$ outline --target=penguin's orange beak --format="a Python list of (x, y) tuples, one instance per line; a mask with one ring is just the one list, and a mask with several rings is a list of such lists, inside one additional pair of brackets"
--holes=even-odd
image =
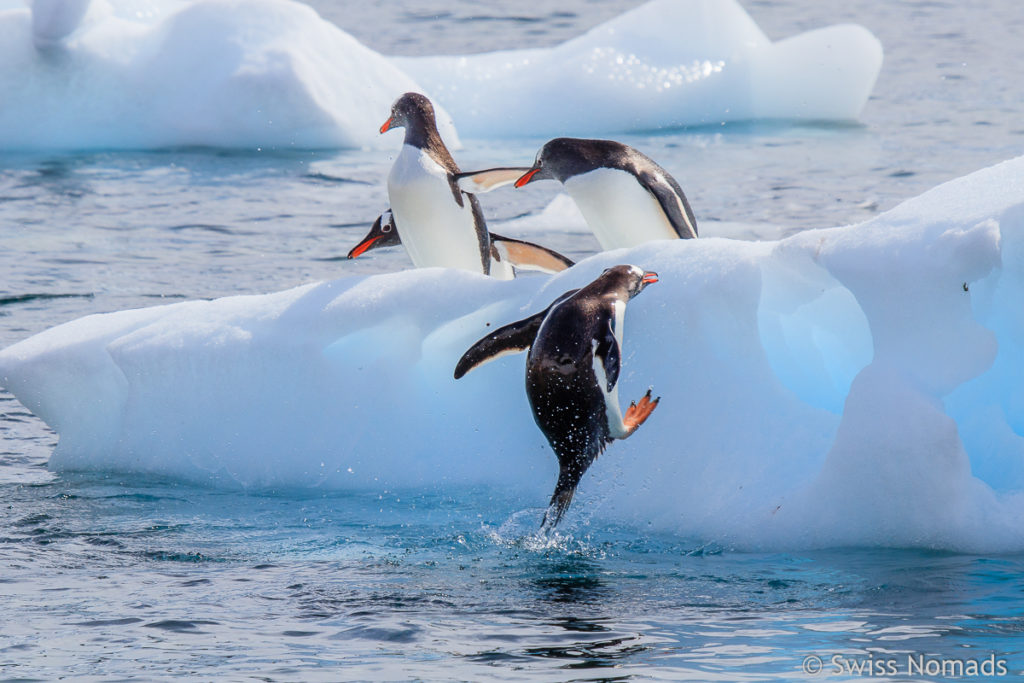
[(514, 185), (517, 189), (529, 183), (540, 169), (539, 166), (531, 169), (517, 180), (515, 181)]
[(646, 271), (643, 276), (642, 281), (645, 285), (652, 284), (658, 282), (658, 273), (651, 271)]
[(379, 130), (382, 134), (388, 131), (392, 126), (394, 117), (392, 116), (387, 119), (381, 126)]
[(352, 259), (357, 258), (371, 248), (372, 244), (381, 238), (381, 236), (375, 236), (364, 240), (364, 241), (354, 247), (348, 254), (347, 258)]

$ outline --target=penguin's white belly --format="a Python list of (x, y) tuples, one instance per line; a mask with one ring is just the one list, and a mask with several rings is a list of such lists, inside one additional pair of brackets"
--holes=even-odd
[[(592, 361), (595, 374), (604, 399), (605, 413), (610, 436), (614, 438), (623, 438), (628, 436), (628, 430), (625, 425), (619, 401), (617, 384), (609, 391), (607, 385), (607, 375), (600, 359), (596, 355), (597, 341), (596, 339), (591, 343), (594, 354)], [(615, 300), (612, 304), (614, 313), (612, 323), (612, 330), (618, 346), (620, 359), (622, 355), (625, 303)], [(620, 378), (622, 373), (620, 367)]]
[(616, 169), (602, 168), (571, 177), (565, 181), (564, 187), (577, 205), (604, 250), (633, 247), (652, 240), (677, 239), (678, 235), (655, 198), (638, 181), (632, 174)]
[(401, 240), (416, 267), (448, 267), (483, 273), (478, 235), (469, 199), (463, 196), (463, 207), (457, 204), (448, 181), (446, 171), (425, 152), (411, 145), (404, 145), (388, 177), (388, 190), (391, 209), (401, 234)]

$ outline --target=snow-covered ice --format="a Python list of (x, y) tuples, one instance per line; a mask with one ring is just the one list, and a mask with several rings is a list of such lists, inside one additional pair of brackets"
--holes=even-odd
[(883, 47), (869, 31), (858, 25), (834, 25), (771, 42), (736, 0), (652, 0), (554, 48), (503, 51), (469, 56), (396, 58), (392, 60), (425, 87), (452, 114), (463, 137), (483, 137), (527, 135), (582, 136), (756, 119), (855, 120), (861, 113), (881, 68)]
[(395, 143), (376, 134), (395, 97), (413, 89), (434, 98), (442, 135), (451, 147), (457, 146), (457, 133), (481, 136), (566, 134), (585, 135), (759, 118), (855, 120), (870, 93), (882, 61), (881, 45), (864, 27), (846, 25), (828, 27), (771, 43), (735, 0), (654, 0), (553, 48), (498, 52), (464, 57), (386, 58), (319, 16), (311, 7), (287, 0), (35, 0), (30, 7), (20, 0), (0, 0), (0, 149), (132, 149), (190, 145), (257, 148), (364, 147), (392, 148)]
[[(383, 142), (377, 132), (394, 99), (403, 92), (423, 88), (386, 59), (318, 15), (310, 6), (288, 0), (93, 0), (36, 0), (30, 8), (14, 0), (0, 0), (0, 149), (127, 149), (193, 145), (256, 148), (393, 146), (393, 141)], [(439, 105), (438, 121), (443, 137), (455, 147), (458, 139), (449, 117)]]
[(1023, 156), (943, 185), (861, 225), (808, 231), (779, 241), (753, 242), (714, 238), (660, 242), (594, 256), (557, 275), (502, 282), (468, 273), (429, 268), (316, 283), (274, 294), (192, 302), (86, 317), (49, 330), (0, 352), (0, 382), (60, 434), (51, 469), (152, 473), (219, 486), (348, 489), (457, 486), (480, 483), (523, 491), (523, 506), (544, 505), (556, 475), (556, 462), (531, 417), (523, 389), (524, 357), (502, 357), (455, 382), (453, 364), (470, 344), (495, 326), (521, 318), (615, 263), (634, 263), (659, 272), (661, 281), (632, 301), (626, 315), (622, 399), (640, 397), (650, 383), (663, 398), (660, 408), (633, 438), (613, 445), (584, 478), (576, 511), (589, 508), (601, 517), (745, 547), (799, 547), (863, 544), (999, 550), (1024, 550), (1024, 248), (1024, 160)]

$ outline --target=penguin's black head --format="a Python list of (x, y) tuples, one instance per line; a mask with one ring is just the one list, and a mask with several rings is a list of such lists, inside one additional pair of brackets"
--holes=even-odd
[(595, 282), (601, 282), (607, 290), (618, 292), (625, 297), (631, 299), (639, 293), (650, 284), (658, 282), (658, 273), (651, 271), (647, 271), (635, 265), (618, 265), (604, 270)]
[(348, 253), (348, 258), (353, 259), (370, 250), (380, 247), (399, 245), (401, 241), (393, 217), (392, 213), (389, 209), (376, 219), (367, 235)]
[(629, 148), (623, 144), (608, 140), (568, 138), (564, 137), (550, 140), (540, 149), (530, 170), (516, 181), (515, 186), (520, 187), (534, 180), (545, 179), (555, 179), (562, 182), (575, 175), (588, 172), (602, 166), (616, 166), (616, 155), (621, 155)]
[(408, 92), (399, 97), (392, 105), (390, 116), (379, 129), (383, 133), (398, 127), (419, 127), (432, 128), (436, 127), (434, 108), (429, 99), (420, 93)]
[(563, 182), (564, 177), (558, 172), (564, 164), (565, 158), (573, 155), (572, 144), (573, 138), (556, 138), (546, 143), (538, 152), (533, 166), (515, 182), (515, 187), (519, 188), (535, 180), (546, 179), (556, 179)]

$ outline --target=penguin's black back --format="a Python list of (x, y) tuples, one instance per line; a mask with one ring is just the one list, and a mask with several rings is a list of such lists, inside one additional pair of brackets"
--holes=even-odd
[[(547, 159), (546, 165), (551, 176), (563, 183), (574, 176), (585, 174), (600, 168), (618, 169), (630, 173), (660, 204), (681, 238), (697, 237), (697, 222), (689, 203), (680, 185), (672, 175), (655, 161), (638, 150), (620, 142), (600, 139), (555, 138), (545, 144), (541, 152)], [(677, 200), (683, 214), (676, 216), (674, 206)]]
[(540, 327), (527, 359), (526, 391), (536, 421), (558, 457), (562, 474), (575, 474), (574, 481), (565, 483), (574, 486), (592, 461), (603, 451), (610, 439), (604, 398), (594, 368), (594, 343), (609, 325), (612, 312), (611, 301), (605, 301), (603, 297), (583, 297), (576, 295), (552, 309)]

